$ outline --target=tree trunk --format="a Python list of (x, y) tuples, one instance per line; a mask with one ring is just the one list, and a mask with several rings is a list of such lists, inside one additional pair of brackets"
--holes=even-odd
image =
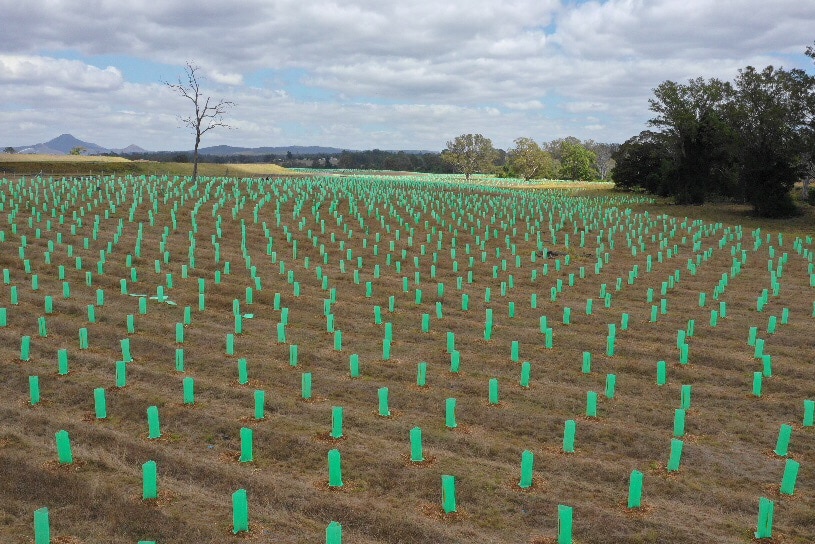
[(802, 199), (806, 201), (809, 197), (809, 187), (811, 180), (812, 179), (808, 176), (804, 178), (803, 182), (802, 195)]
[(197, 133), (196, 138), (194, 152), (194, 161), (192, 178), (192, 182), (195, 183), (197, 180), (198, 171), (199, 151), (199, 147), (201, 136)]

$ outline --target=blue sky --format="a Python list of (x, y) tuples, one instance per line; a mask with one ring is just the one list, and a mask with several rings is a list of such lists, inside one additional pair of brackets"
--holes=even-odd
[(189, 104), (160, 83), (181, 76), (186, 60), (199, 65), (204, 93), (236, 102), (225, 118), (235, 130), (214, 130), (206, 135), (202, 145), (274, 146), (323, 145), (354, 149), (442, 149), (447, 141), (461, 133), (480, 132), (504, 149), (521, 135), (541, 142), (567, 136), (619, 143), (646, 128), (651, 90), (666, 79), (681, 81), (700, 76), (731, 80), (744, 65), (815, 68), (802, 51), (815, 40), (815, 2), (798, 0), (633, 0), (581, 1), (555, 0), (498, 0), (383, 2), (379, 0), (249, 0), (184, 2), (171, 0), (161, 2), (97, 0), (90, 3), (62, 0), (0, 1), (4, 34), (0, 49), (0, 146), (40, 143), (68, 131), (79, 138), (115, 148), (135, 144), (150, 150), (188, 149), (193, 145), (189, 132), (179, 126), (177, 115), (188, 115)]

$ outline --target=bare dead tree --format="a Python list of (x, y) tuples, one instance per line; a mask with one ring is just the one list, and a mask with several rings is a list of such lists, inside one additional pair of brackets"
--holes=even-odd
[(168, 87), (181, 96), (190, 100), (194, 104), (195, 113), (191, 115), (178, 117), (180, 122), (185, 126), (191, 129), (195, 136), (195, 141), (193, 163), (193, 181), (197, 180), (199, 156), (199, 147), (202, 136), (207, 132), (218, 127), (233, 129), (222, 119), (228, 109), (235, 106), (233, 102), (222, 99), (216, 101), (208, 96), (204, 96), (200, 87), (200, 80), (205, 79), (198, 74), (200, 67), (190, 62), (186, 62), (184, 75), (178, 77), (178, 83), (162, 82)]

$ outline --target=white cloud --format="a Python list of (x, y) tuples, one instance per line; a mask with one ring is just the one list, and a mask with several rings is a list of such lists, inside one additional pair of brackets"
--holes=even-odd
[(115, 90), (121, 87), (123, 80), (121, 72), (115, 67), (109, 67), (101, 69), (76, 61), (29, 55), (14, 55), (0, 54), (0, 83), (5, 84), (30, 86), (34, 88), (44, 86), (94, 92)]
[[(61, 132), (80, 131), (87, 139), (97, 132), (104, 145), (123, 146), (133, 142), (152, 149), (190, 147), (187, 133), (176, 129), (176, 117), (187, 105), (158, 83), (164, 74), (155, 74), (155, 84), (125, 81), (126, 63), (116, 64), (116, 57), (180, 67), (189, 59), (202, 67), (206, 92), (238, 103), (227, 119), (239, 130), (208, 133), (204, 144), (262, 145), (319, 144), (359, 148), (441, 148), (446, 140), (463, 132), (481, 132), (504, 148), (521, 134), (545, 140), (568, 135), (619, 142), (643, 129), (651, 90), (666, 78), (681, 81), (698, 76), (731, 79), (743, 65), (790, 64), (790, 55), (799, 55), (801, 66), (812, 66), (801, 54), (815, 28), (815, 7), (810, 0), (615, 0), (580, 2), (552, 0), (471, 0), (388, 2), (377, 0), (249, 0), (184, 2), (171, 0), (161, 2), (94, 0), (92, 18), (68, 0), (0, 1), (5, 30), (0, 50), (0, 131), (14, 145), (46, 140)], [(259, 72), (272, 74), (266, 87), (251, 78)]]
[(525, 111), (534, 110), (539, 110), (544, 109), (544, 105), (541, 101), (536, 99), (532, 99), (532, 100), (516, 102), (507, 102), (503, 104), (507, 109)]

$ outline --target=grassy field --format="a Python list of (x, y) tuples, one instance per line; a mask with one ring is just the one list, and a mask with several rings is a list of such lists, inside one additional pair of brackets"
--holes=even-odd
[[(344, 543), (557, 543), (559, 504), (573, 507), (574, 543), (753, 543), (761, 496), (775, 501), (773, 542), (804, 544), (815, 540), (815, 428), (803, 425), (804, 401), (813, 398), (813, 233), (795, 235), (708, 219), (640, 197), (567, 185), (533, 190), (412, 178), (353, 176), (252, 181), (126, 177), (54, 182), (32, 179), (0, 182), (0, 267), (2, 271), (0, 335), (0, 542), (33, 543), (33, 512), (48, 506), (54, 543), (323, 542), (330, 521), (342, 523)], [(247, 490), (250, 530), (233, 535), (232, 493)], [(158, 499), (143, 500), (143, 463), (157, 462)], [(788, 458), (801, 463), (794, 495), (778, 492)], [(455, 476), (457, 513), (444, 513), (441, 476)], [(631, 470), (643, 472), (642, 507), (627, 508)], [(59, 463), (54, 433), (68, 431), (75, 462)], [(344, 486), (330, 486), (327, 455), (340, 451)], [(683, 386), (691, 386), (684, 435), (674, 436)], [(523, 451), (534, 453), (533, 486), (519, 488)], [(411, 462), (410, 431), (421, 427), (425, 462)], [(116, 386), (116, 362), (124, 360), (122, 341), (130, 342), (125, 386)], [(253, 430), (253, 461), (242, 462), (241, 428)], [(684, 443), (679, 470), (667, 471), (673, 438)], [(793, 428), (787, 455), (775, 454), (780, 427)], [(343, 408), (343, 438), (331, 438), (333, 406)], [(771, 359), (766, 363), (747, 342), (753, 326)], [(158, 407), (161, 437), (150, 439), (147, 410)], [(95, 412), (94, 389), (104, 388), (108, 413), (101, 420)], [(575, 450), (563, 452), (566, 421), (576, 422)], [(255, 418), (255, 391), (265, 391), (265, 418)], [(38, 376), (41, 399), (32, 405), (29, 376)], [(456, 398), (456, 427), (450, 428), (444, 406)], [(184, 378), (194, 379), (194, 403), (184, 402)], [(754, 395), (755, 372), (765, 372), (760, 396)], [(667, 383), (657, 384), (658, 362), (665, 361)], [(526, 361), (532, 370), (528, 387), (519, 382)], [(60, 372), (58, 352), (66, 349), (69, 367)], [(587, 400), (597, 394), (597, 413), (587, 415)], [(426, 363), (426, 384), (416, 383), (420, 363)], [(689, 358), (683, 363), (678, 338), (684, 336)], [(490, 400), (490, 380), (497, 379), (499, 398)], [(359, 359), (359, 377), (349, 373), (352, 356)], [(311, 377), (311, 396), (304, 398), (304, 373)], [(767, 303), (759, 312), (756, 302), (766, 288)]]
[[(150, 161), (133, 161), (120, 157), (22, 154), (1, 154), (0, 159), (0, 176), (41, 175), (47, 177), (106, 175), (132, 175), (191, 176), (193, 165), (189, 163), (162, 163)], [(211, 177), (251, 177), (279, 175), (295, 175), (294, 173), (278, 165), (272, 164), (227, 164), (199, 163), (199, 175)]]

